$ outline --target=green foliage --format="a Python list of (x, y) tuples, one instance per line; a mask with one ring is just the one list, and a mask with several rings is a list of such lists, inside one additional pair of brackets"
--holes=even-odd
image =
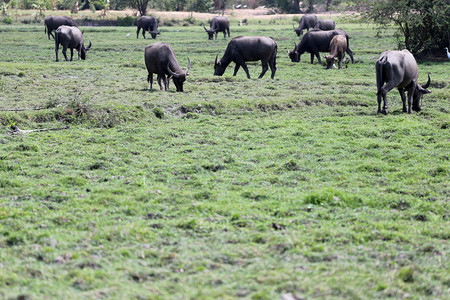
[(117, 17), (117, 26), (134, 26), (136, 21), (136, 18), (131, 16), (126, 16), (124, 17)]
[(3, 18), (3, 23), (7, 24), (9, 25), (13, 23), (13, 18), (10, 16), (5, 16), (7, 17)]
[(446, 0), (409, 0), (391, 1), (387, 0), (379, 1), (373, 1), (361, 0), (365, 5), (365, 16), (379, 25), (381, 29), (386, 29), (392, 22), (398, 30), (397, 35), (399, 42), (399, 49), (405, 48), (414, 53), (425, 52), (442, 52), (443, 48), (448, 46), (448, 38), (450, 35), (450, 6)]

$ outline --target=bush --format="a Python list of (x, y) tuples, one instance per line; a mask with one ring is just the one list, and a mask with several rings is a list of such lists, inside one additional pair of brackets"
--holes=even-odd
[(122, 17), (117, 17), (117, 26), (134, 26), (136, 21), (136, 19), (134, 17), (130, 16), (129, 16)]
[(8, 16), (4, 18), (3, 21), (4, 23), (9, 25), (13, 23), (13, 18), (10, 16)]

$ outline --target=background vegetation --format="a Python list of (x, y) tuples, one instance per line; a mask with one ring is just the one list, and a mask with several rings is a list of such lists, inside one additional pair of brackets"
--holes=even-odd
[[(222, 77), (212, 77), (214, 57), (224, 51), (229, 39), (208, 40), (200, 19), (160, 18), (161, 34), (157, 40), (172, 44), (180, 64), (186, 68), (188, 56), (192, 62), (191, 74), (185, 84), (185, 93), (165, 92), (148, 89), (143, 56), (145, 46), (156, 41), (134, 38), (136, 27), (81, 27), (94, 44), (85, 61), (55, 62), (54, 43), (47, 40), (42, 23), (24, 24), (16, 20), (10, 25), (0, 25), (0, 254), (0, 298), (87, 298), (212, 299), (221, 298), (276, 299), (282, 297), (366, 299), (385, 298), (442, 299), (450, 290), (449, 263), (449, 82), (447, 61), (419, 61), (420, 84), (431, 74), (431, 93), (424, 98), (421, 113), (403, 114), (400, 96), (394, 91), (388, 94), (389, 115), (376, 115), (375, 62), (381, 52), (398, 46), (391, 27), (376, 38), (372, 23), (364, 23), (350, 15), (330, 15), (351, 37), (350, 44), (357, 62), (341, 70), (327, 70), (318, 63), (311, 65), (306, 54), (300, 63), (290, 63), (285, 50), (299, 40), (292, 29), (293, 17), (249, 17), (245, 26), (237, 26), (239, 20), (230, 15), (232, 35), (270, 35), (278, 42), (278, 69), (274, 81), (268, 75), (259, 81), (260, 64), (249, 63), (252, 79), (248, 80), (242, 70), (232, 78), (233, 64)], [(7, 134), (13, 124), (23, 130), (61, 128), (70, 125), (70, 129), (17, 135)]]

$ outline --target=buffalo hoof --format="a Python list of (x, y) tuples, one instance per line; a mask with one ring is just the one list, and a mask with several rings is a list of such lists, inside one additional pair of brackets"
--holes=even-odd
[(387, 115), (387, 110), (385, 109), (383, 109), (382, 112), (384, 115)]

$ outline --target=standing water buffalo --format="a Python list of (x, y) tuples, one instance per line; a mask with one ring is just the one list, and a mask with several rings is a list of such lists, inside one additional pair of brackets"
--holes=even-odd
[(330, 43), (334, 36), (339, 35), (343, 35), (346, 37), (347, 43), (346, 51), (349, 55), (353, 64), (354, 60), (353, 57), (353, 53), (349, 47), (349, 38), (347, 34), (341, 29), (334, 30), (327, 31), (317, 30), (312, 30), (306, 33), (305, 34), (299, 44), (294, 47), (293, 51), (288, 51), (288, 55), (292, 62), (300, 62), (301, 56), (304, 52), (309, 52), (311, 55), (311, 64), (313, 64), (314, 58), (315, 54), (320, 64), (321, 62), (319, 52), (326, 52), (330, 51)]
[(327, 19), (320, 19), (322, 20), (318, 20), (314, 28), (314, 29), (327, 30), (334, 30), (336, 25), (336, 24), (333, 20)]
[(203, 26), (205, 30), (208, 34), (208, 39), (210, 40), (214, 39), (213, 38), (214, 33), (216, 41), (217, 39), (218, 32), (223, 32), (224, 36), (225, 39), (226, 37), (226, 32), (228, 33), (228, 37), (230, 37), (229, 20), (225, 17), (220, 16), (216, 16), (215, 18), (214, 16), (210, 23), (210, 29), (206, 29), (206, 28), (207, 27)]
[(299, 36), (303, 34), (303, 30), (306, 29), (308, 30), (315, 27), (317, 22), (317, 16), (314, 14), (305, 14), (301, 19), (297, 28), (294, 27), (294, 31), (296, 32), (297, 36)]
[(74, 20), (69, 17), (63, 16), (47, 16), (44, 21), (45, 29), (45, 33), (47, 33), (49, 41), (50, 39), (50, 34), (54, 39), (55, 37), (52, 33), (52, 31), (57, 29), (60, 25), (74, 26), (76, 27)]
[(148, 31), (151, 35), (154, 40), (158, 34), (160, 34), (161, 33), (157, 30), (158, 26), (158, 23), (156, 19), (152, 16), (141, 16), (137, 21), (137, 39), (140, 31), (142, 27), (142, 34), (145, 40), (145, 31)]
[(331, 69), (334, 65), (334, 63), (337, 59), (338, 63), (338, 68), (342, 70), (342, 61), (345, 55), (345, 52), (347, 48), (347, 40), (345, 36), (343, 35), (335, 35), (331, 41), (330, 46), (330, 55), (326, 56), (325, 57), (327, 64), (327, 69)]
[(66, 61), (69, 61), (66, 54), (67, 48), (70, 48), (71, 53), (70, 62), (73, 58), (73, 49), (76, 49), (78, 52), (78, 59), (86, 60), (86, 52), (90, 50), (92, 44), (90, 40), (89, 47), (85, 48), (83, 39), (83, 35), (81, 31), (77, 27), (73, 27), (64, 25), (61, 25), (55, 32), (55, 45), (56, 61), (59, 61), (58, 56), (59, 45), (61, 44), (63, 47), (62, 51)]
[(272, 38), (263, 36), (239, 36), (232, 39), (229, 43), (222, 58), (218, 61), (218, 55), (216, 56), (214, 68), (214, 75), (222, 76), (227, 67), (232, 61), (236, 63), (233, 76), (235, 76), (241, 65), (250, 80), (248, 68), (245, 62), (248, 61), (257, 61), (261, 60), (262, 64), (262, 71), (258, 78), (262, 78), (268, 69), (268, 63), (271, 69), (271, 77), (273, 80), (276, 70), (277, 43)]
[[(412, 54), (407, 49), (400, 51), (386, 51), (382, 53), (376, 63), (377, 98), (378, 104), (378, 109), (377, 113), (383, 112), (382, 113), (387, 114), (388, 105), (386, 97), (387, 93), (394, 88), (397, 87), (403, 103), (403, 112), (411, 113), (411, 109), (418, 112), (421, 110), (420, 105), (420, 100), (423, 94), (431, 93), (431, 91), (427, 90), (430, 84), (430, 77), (428, 73), (428, 80), (426, 84), (422, 86), (417, 83), (418, 77), (418, 69), (416, 61)], [(408, 93), (408, 110), (406, 107), (405, 89)], [(383, 98), (384, 105), (381, 111), (381, 98)]]
[[(163, 89), (161, 82), (161, 78), (164, 82), (165, 91), (169, 91), (169, 80), (172, 78), (178, 92), (183, 92), (183, 82), (186, 80), (191, 64), (188, 57), (188, 66), (186, 71), (182, 70), (178, 63), (173, 50), (169, 44), (158, 42), (145, 47), (145, 63), (148, 71), (148, 75), (147, 79), (152, 90), (153, 78), (153, 73), (157, 73), (157, 80), (161, 90)], [(166, 77), (166, 75), (171, 75)]]

